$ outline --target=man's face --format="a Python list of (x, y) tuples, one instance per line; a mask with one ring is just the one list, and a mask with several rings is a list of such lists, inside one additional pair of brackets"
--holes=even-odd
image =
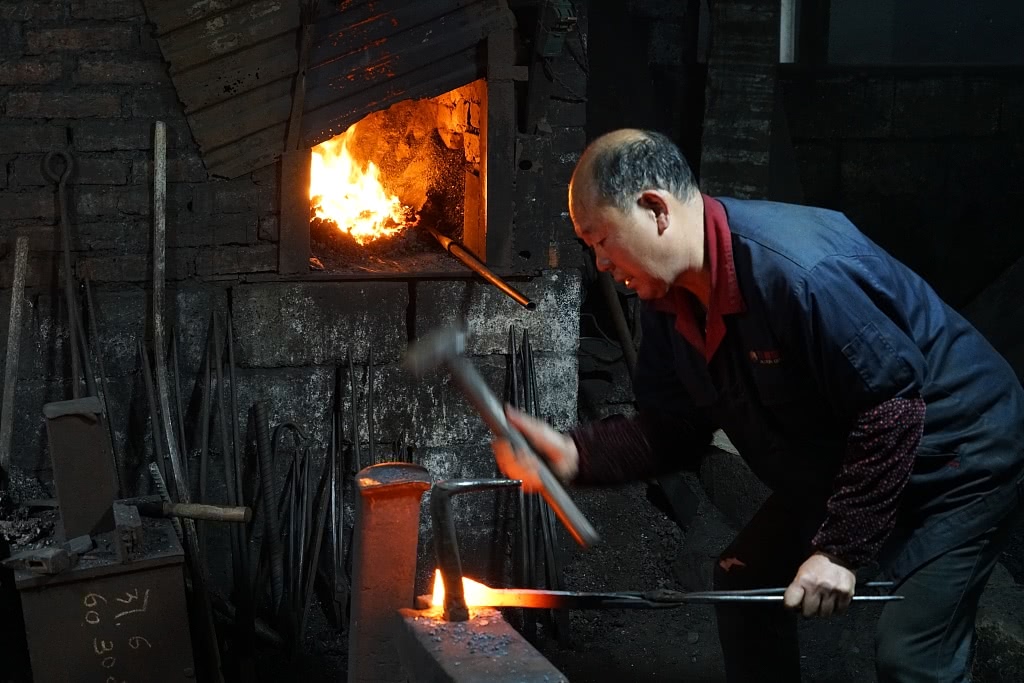
[(634, 202), (625, 213), (610, 205), (596, 205), (591, 202), (574, 202), (572, 216), (576, 234), (594, 251), (597, 270), (609, 272), (616, 281), (635, 291), (641, 299), (657, 299), (667, 294), (675, 275), (670, 272), (666, 240), (662, 240), (656, 211), (642, 206), (640, 202)]

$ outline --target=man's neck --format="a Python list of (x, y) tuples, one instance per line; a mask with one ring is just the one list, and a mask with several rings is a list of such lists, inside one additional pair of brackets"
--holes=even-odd
[(706, 311), (711, 297), (711, 291), (712, 287), (709, 260), (705, 257), (702, 267), (698, 270), (685, 272), (675, 284), (692, 294), (703, 307)]

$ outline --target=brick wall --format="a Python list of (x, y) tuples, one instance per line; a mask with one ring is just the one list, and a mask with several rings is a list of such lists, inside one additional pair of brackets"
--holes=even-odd
[(868, 234), (925, 277), (953, 305), (962, 307), (1024, 252), (1024, 234), (1019, 229), (1019, 207), (1024, 196), (1024, 70), (984, 68), (847, 68), (807, 69), (796, 67), (782, 71), (784, 101), (806, 203), (843, 210)]
[[(276, 166), (233, 180), (209, 179), (140, 0), (0, 0), (0, 337), (6, 340), (15, 236), (29, 235), (31, 250), (15, 416), (15, 464), (45, 480), (50, 469), (41, 411), (43, 403), (70, 397), (67, 333), (60, 290), (61, 248), (56, 186), (41, 170), (46, 153), (60, 150), (73, 156), (77, 167), (68, 185), (75, 271), (80, 283), (90, 279), (97, 305), (98, 345), (110, 383), (110, 418), (133, 483), (146, 487), (140, 464), (151, 458), (152, 442), (135, 343), (151, 333), (152, 137), (157, 119), (168, 124), (167, 316), (179, 339), (187, 414), (194, 419), (198, 394), (194, 388), (212, 310), (233, 313), (238, 356), (240, 418), (257, 398), (270, 402), (273, 423), (291, 416), (304, 422), (317, 444), (324, 445), (333, 370), (351, 348), (360, 378), (372, 344), (378, 393), (377, 434), (381, 443), (402, 437), (418, 445), (435, 476), (492, 476), (494, 472), (483, 423), (441, 378), (421, 385), (402, 373), (398, 361), (409, 340), (437, 325), (463, 321), (478, 335), (471, 353), (497, 391), (502, 391), (505, 339), (511, 322), (529, 329), (536, 345), (546, 412), (561, 427), (575, 420), (581, 251), (565, 212), (566, 183), (584, 142), (586, 76), (581, 66), (567, 57), (552, 66), (558, 78), (548, 117), (550, 134), (517, 138), (516, 203), (516, 271), (531, 273), (513, 284), (539, 302), (537, 311), (529, 314), (494, 289), (469, 276), (442, 281), (280, 283), (277, 278), (278, 186)], [(189, 438), (188, 457), (196, 457), (195, 440)]]

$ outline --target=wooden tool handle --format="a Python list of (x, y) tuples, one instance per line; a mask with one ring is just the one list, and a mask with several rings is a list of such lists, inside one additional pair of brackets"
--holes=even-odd
[(251, 508), (243, 506), (225, 506), (190, 503), (186, 504), (177, 503), (175, 504), (164, 504), (164, 511), (166, 515), (171, 516), (214, 521), (245, 523), (249, 522), (253, 516)]
[(148, 516), (156, 516), (238, 523), (248, 523), (252, 518), (252, 508), (245, 506), (230, 506), (188, 503), (177, 503), (160, 502), (138, 505), (139, 513)]

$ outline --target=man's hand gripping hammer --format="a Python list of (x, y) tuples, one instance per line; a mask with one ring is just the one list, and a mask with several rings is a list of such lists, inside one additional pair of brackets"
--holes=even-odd
[(508, 439), (514, 452), (524, 457), (532, 458), (542, 486), (541, 494), (577, 542), (585, 548), (600, 540), (597, 532), (569, 496), (560, 482), (524, 436), (509, 423), (501, 403), (486, 384), (483, 378), (469, 360), (463, 356), (466, 345), (466, 333), (456, 328), (446, 328), (427, 335), (410, 346), (405, 358), (405, 366), (418, 377), (441, 365), (446, 367), (469, 401), (480, 414), (496, 438)]

